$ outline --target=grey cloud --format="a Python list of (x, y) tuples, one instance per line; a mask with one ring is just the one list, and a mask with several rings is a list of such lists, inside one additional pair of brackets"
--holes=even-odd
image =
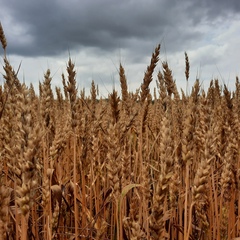
[(240, 1), (236, 0), (227, 0), (229, 1), (221, 0), (203, 0), (199, 1), (189, 1), (189, 4), (187, 5), (186, 12), (185, 12), (188, 19), (196, 26), (203, 22), (207, 22), (210, 25), (215, 25), (225, 21), (225, 19), (232, 18), (236, 16), (240, 17)]
[[(187, 48), (191, 47), (192, 43), (202, 37), (202, 33), (195, 27), (204, 19), (213, 19), (224, 16), (224, 13), (234, 13), (239, 12), (239, 0), (222, 1), (212, 0), (194, 1), (186, 0), (182, 1), (152, 0), (148, 1), (142, 0), (124, 0), (120, 1), (106, 0), (97, 1), (81, 0), (82, 1), (72, 0), (65, 1), (59, 0), (25, 0), (21, 1), (15, 0), (0, 0), (0, 3), (4, 4), (5, 13), (9, 14), (12, 20), (5, 30), (15, 37), (10, 39), (9, 53), (26, 56), (56, 56), (66, 51), (83, 50), (86, 48), (97, 48), (103, 51), (109, 52), (118, 51), (119, 48), (128, 48), (134, 53), (133, 60), (140, 60), (142, 56), (149, 53), (162, 39), (166, 39), (169, 52), (179, 51), (183, 51)], [(16, 24), (20, 26), (25, 30), (19, 33), (13, 32), (12, 24)]]

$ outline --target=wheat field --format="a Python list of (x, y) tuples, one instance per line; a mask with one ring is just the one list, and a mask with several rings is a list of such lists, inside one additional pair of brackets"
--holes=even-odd
[[(207, 90), (202, 89), (198, 78), (189, 93), (178, 90), (167, 62), (159, 62), (160, 44), (156, 47), (139, 88), (134, 92), (129, 91), (124, 69), (120, 63), (119, 70), (119, 81), (121, 92), (113, 90), (106, 99), (99, 97), (97, 86), (93, 80), (90, 93), (85, 93), (84, 89), (77, 89), (75, 65), (70, 58), (67, 64), (67, 74), (62, 76), (62, 88), (51, 86), (51, 70), (47, 70), (39, 87), (38, 95), (32, 85), (27, 86), (19, 81), (17, 74), (7, 57), (7, 43), (2, 26), (0, 24), (0, 36), (3, 52), (3, 73), (4, 83), (0, 87), (0, 236), (2, 240), (22, 239), (48, 240), (53, 239), (107, 239), (111, 240), (132, 239), (168, 239), (175, 240), (240, 239), (240, 198), (239, 194), (240, 186), (240, 82), (236, 76), (234, 91), (230, 91), (226, 85), (221, 85), (217, 79), (212, 79)], [(150, 84), (153, 80), (153, 73), (157, 64), (162, 66), (157, 76), (157, 84), (152, 95), (150, 91)], [(185, 67), (186, 82), (189, 81), (190, 62), (185, 52)]]

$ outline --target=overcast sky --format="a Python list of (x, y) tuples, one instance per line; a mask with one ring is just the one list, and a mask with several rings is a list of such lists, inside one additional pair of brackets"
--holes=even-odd
[[(146, 68), (150, 61), (151, 55), (158, 43), (161, 43), (160, 61), (167, 61), (179, 88), (186, 89), (184, 51), (188, 53), (190, 64), (190, 87), (198, 76), (204, 87), (207, 88), (212, 78), (218, 78), (222, 83), (226, 83), (233, 90), (236, 76), (240, 71), (240, 63), (239, 59), (240, 51), (240, 0), (117, 0), (0, 0), (0, 19), (8, 41), (7, 54), (16, 70), (22, 60), (21, 69), (19, 73), (19, 79), (28, 83), (32, 82), (38, 89), (38, 82), (43, 80), (43, 75), (49, 67), (53, 76), (52, 85), (61, 86), (61, 75), (65, 70), (68, 59), (69, 53), (76, 65), (78, 86), (81, 90), (84, 86), (87, 94), (92, 80), (98, 83), (101, 95), (107, 96), (114, 86), (119, 89), (118, 67), (121, 60), (125, 69), (130, 91), (135, 91), (141, 84)], [(161, 64), (158, 64), (156, 72), (161, 70)], [(155, 78), (151, 86), (156, 86)], [(1, 48), (0, 53), (4, 55)], [(2, 75), (0, 81), (3, 82)]]

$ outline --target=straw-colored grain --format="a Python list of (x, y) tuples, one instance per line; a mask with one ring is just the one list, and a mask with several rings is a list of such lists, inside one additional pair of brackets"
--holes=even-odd
[(6, 55), (7, 42), (4, 32), (1, 22), (0, 23), (0, 39), (2, 46), (3, 50), (4, 49)]
[(160, 45), (159, 45), (155, 48), (155, 51), (152, 55), (151, 62), (149, 66), (147, 67), (147, 71), (146, 71), (144, 76), (143, 83), (141, 85), (140, 101), (143, 103), (149, 94), (150, 91), (149, 86), (153, 78), (153, 73), (159, 59), (160, 49)]
[(117, 92), (118, 86), (109, 94), (107, 99), (99, 95), (99, 88), (93, 80), (90, 89), (86, 88), (78, 89), (75, 63), (68, 59), (66, 80), (62, 74), (62, 86), (57, 86), (53, 95), (51, 73), (48, 69), (39, 85), (39, 93), (34, 90), (34, 83), (29, 88), (19, 80), (6, 54), (6, 42), (2, 41), (5, 37), (2, 27), (0, 33), (3, 49), (3, 82), (0, 86), (0, 194), (1, 201), (0, 222), (1, 239), (90, 239), (177, 239), (181, 240), (190, 239), (232, 239), (240, 237), (240, 200), (239, 196), (240, 182), (239, 160), (240, 136), (240, 87), (239, 78), (235, 79), (235, 88), (224, 85), (217, 79), (210, 79), (210, 86), (201, 85), (202, 79), (196, 79), (195, 83), (190, 81), (190, 69), (188, 56), (185, 52), (185, 74), (187, 81), (187, 91), (177, 89), (178, 79), (174, 80), (174, 71), (169, 68), (169, 64), (163, 60), (157, 78), (157, 86), (151, 86), (159, 56), (160, 46), (155, 49), (143, 80), (136, 90), (130, 91), (123, 66), (119, 66), (120, 89), (122, 93)]

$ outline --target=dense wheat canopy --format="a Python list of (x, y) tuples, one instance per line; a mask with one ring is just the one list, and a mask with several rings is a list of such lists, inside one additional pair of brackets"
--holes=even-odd
[[(77, 86), (77, 73), (74, 61), (69, 57), (66, 64), (66, 74), (61, 75), (62, 86), (54, 88), (52, 84), (52, 73), (50, 69), (46, 70), (39, 84), (39, 95), (32, 84), (27, 85), (18, 79), (19, 69), (14, 69), (8, 57), (8, 45), (2, 25), (0, 25), (0, 38), (3, 50), (3, 82), (0, 87), (0, 238), (4, 240), (21, 239), (49, 240), (54, 239), (118, 239), (175, 239), (183, 240), (192, 239), (207, 240), (234, 239), (240, 237), (240, 169), (240, 83), (238, 77), (234, 78), (235, 88), (231, 90), (217, 79), (210, 79), (209, 87), (203, 90), (200, 80), (196, 79), (193, 87), (187, 91), (178, 89), (167, 61), (159, 61), (162, 49), (160, 44), (154, 49), (150, 62), (146, 67), (144, 77), (135, 91), (130, 92), (124, 66), (121, 62), (118, 68), (120, 92), (113, 88), (106, 99), (99, 96), (99, 86), (92, 80), (90, 93)], [(185, 51), (185, 76), (188, 83), (191, 70), (191, 61)], [(157, 74), (157, 84), (152, 94), (150, 90), (154, 72)]]

